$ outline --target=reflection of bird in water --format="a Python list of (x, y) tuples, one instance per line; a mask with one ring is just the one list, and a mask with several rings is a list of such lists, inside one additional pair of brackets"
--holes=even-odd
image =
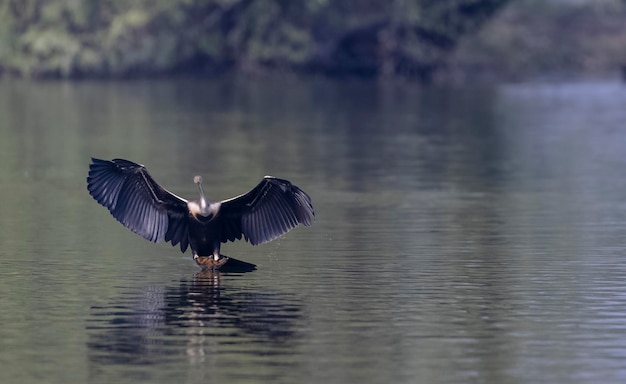
[(177, 298), (176, 302), (180, 309), (185, 308), (184, 312), (174, 311), (166, 311), (166, 323), (187, 327), (215, 327), (220, 332), (224, 331), (224, 327), (234, 327), (247, 334), (254, 335), (267, 341), (270, 339), (277, 342), (285, 338), (289, 338), (294, 332), (293, 323), (301, 318), (301, 310), (299, 300), (294, 296), (259, 290), (248, 287), (241, 287), (235, 288), (229, 283), (237, 279), (236, 275), (225, 276), (217, 272), (209, 270), (204, 270), (197, 273), (192, 280), (182, 281), (178, 287), (171, 287), (165, 291), (167, 301)]
[(139, 365), (149, 367), (153, 364), (163, 363), (174, 357), (179, 358), (182, 350), (192, 362), (200, 356), (217, 355), (223, 352), (232, 353), (234, 345), (245, 345), (240, 354), (250, 353), (257, 357), (263, 351), (271, 356), (281, 353), (291, 353), (298, 338), (297, 324), (301, 324), (303, 320), (302, 302), (294, 295), (268, 291), (259, 287), (242, 286), (238, 283), (239, 275), (222, 275), (219, 271), (203, 270), (192, 277), (182, 279), (179, 284), (167, 286), (140, 286), (125, 292), (107, 305), (92, 307), (87, 321), (88, 341), (88, 360), (106, 364)]
[(310, 197), (302, 190), (288, 181), (265, 175), (263, 180), (249, 192), (227, 200), (211, 202), (206, 199), (202, 186), (202, 179), (199, 175), (193, 178), (199, 189), (200, 199), (196, 201), (189, 201), (177, 196), (158, 185), (143, 166), (123, 159), (103, 160), (92, 158), (87, 182), (89, 192), (96, 201), (107, 208), (114, 217), (129, 229), (148, 240), (155, 242), (168, 241), (174, 246), (179, 244), (183, 253), (190, 245), (195, 261), (204, 269), (218, 269), (227, 263), (229, 258), (220, 254), (220, 244), (243, 238), (254, 245), (272, 241), (300, 224), (308, 226), (314, 222), (314, 212)]

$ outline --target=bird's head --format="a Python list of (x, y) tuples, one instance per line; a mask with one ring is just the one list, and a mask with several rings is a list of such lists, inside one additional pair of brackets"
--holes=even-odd
[(198, 175), (194, 177), (194, 183), (198, 186), (200, 195), (199, 205), (202, 212), (206, 212), (208, 204), (207, 203), (205, 195), (203, 190), (202, 183), (202, 177)]
[(209, 203), (205, 196), (205, 194), (202, 185), (202, 176), (195, 176), (193, 180), (199, 189), (200, 199), (197, 201), (192, 201), (188, 203), (189, 208), (191, 212), (194, 216), (199, 215), (206, 217), (210, 217), (216, 215), (219, 209), (221, 202)]

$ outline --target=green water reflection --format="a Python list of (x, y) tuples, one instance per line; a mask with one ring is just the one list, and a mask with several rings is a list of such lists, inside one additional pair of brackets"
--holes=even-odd
[[(489, 88), (418, 88), (412, 85), (289, 79), (174, 80), (123, 82), (0, 82), (0, 325), (0, 382), (337, 382), (460, 382), (624, 382), (626, 278), (625, 263), (626, 182), (622, 122), (626, 120), (626, 90), (617, 84), (518, 85)], [(127, 231), (86, 193), (85, 179), (90, 156), (105, 158), (122, 157), (145, 164), (158, 182), (181, 197), (195, 198), (194, 174), (204, 175), (209, 198), (223, 199), (250, 189), (265, 173), (289, 179), (312, 195), (318, 219), (313, 227), (296, 229), (279, 241), (258, 247), (240, 242), (223, 246), (224, 253), (259, 265), (255, 273), (200, 276), (193, 260), (168, 244), (152, 244)]]

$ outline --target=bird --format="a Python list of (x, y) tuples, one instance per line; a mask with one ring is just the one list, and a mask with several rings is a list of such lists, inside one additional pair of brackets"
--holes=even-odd
[(228, 262), (229, 257), (220, 253), (221, 243), (243, 239), (254, 245), (259, 245), (276, 239), (299, 225), (311, 226), (316, 218), (310, 195), (287, 180), (267, 175), (249, 192), (221, 201), (209, 201), (205, 195), (201, 176), (196, 176), (192, 179), (199, 189), (199, 200), (187, 200), (172, 193), (160, 186), (150, 175), (145, 166), (131, 161), (117, 158), (110, 161), (91, 157), (87, 179), (87, 188), (90, 194), (98, 203), (107, 208), (113, 217), (136, 234), (155, 243), (170, 242), (172, 246), (178, 245), (184, 254), (189, 246), (196, 263), (203, 269), (217, 270)]

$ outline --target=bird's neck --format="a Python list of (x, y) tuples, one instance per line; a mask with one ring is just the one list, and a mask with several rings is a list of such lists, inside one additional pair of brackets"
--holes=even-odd
[(188, 202), (188, 208), (191, 214), (198, 219), (200, 218), (198, 216), (205, 218), (211, 219), (216, 216), (222, 203), (219, 202), (209, 203), (205, 199), (201, 199), (197, 201), (192, 201)]
[(204, 215), (204, 216), (208, 215), (210, 210), (209, 208), (210, 206), (207, 201), (204, 195), (202, 193), (198, 202), (199, 204), (199, 208), (200, 214)]
[(190, 202), (188, 205), (189, 209), (194, 216), (199, 215), (205, 217), (209, 217), (215, 214), (218, 207), (214, 204), (210, 204), (206, 198), (201, 184), (198, 183), (200, 197), (197, 202)]
[(203, 215), (204, 216), (208, 216), (209, 212), (209, 206), (201, 183), (198, 183), (199, 193), (199, 199), (198, 203), (199, 205), (199, 214)]

